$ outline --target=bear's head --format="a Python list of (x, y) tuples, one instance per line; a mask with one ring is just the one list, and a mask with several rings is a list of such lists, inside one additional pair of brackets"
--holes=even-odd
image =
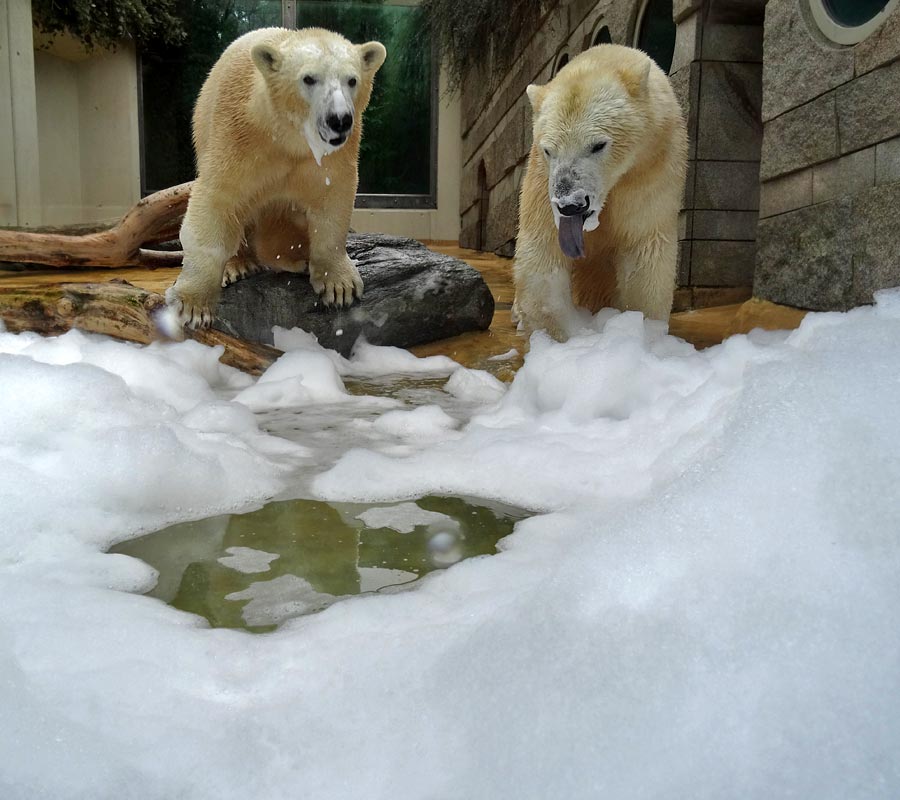
[(375, 74), (386, 59), (386, 48), (376, 41), (355, 45), (340, 35), (321, 29), (302, 29), (281, 41), (257, 43), (251, 50), (252, 60), (263, 77), (275, 112), (286, 115), (292, 123), (302, 129), (311, 151), (320, 164), (322, 156), (339, 149), (350, 137), (369, 101)]
[(646, 55), (636, 64), (611, 62), (608, 70), (603, 63), (598, 65), (595, 51), (625, 50), (613, 45), (602, 45), (584, 53), (572, 61), (545, 86), (529, 85), (526, 90), (533, 109), (534, 125), (534, 145), (539, 149), (537, 167), (546, 171), (551, 205), (562, 251), (570, 258), (584, 257), (584, 232), (596, 229), (609, 192), (632, 165), (643, 132), (651, 61)]

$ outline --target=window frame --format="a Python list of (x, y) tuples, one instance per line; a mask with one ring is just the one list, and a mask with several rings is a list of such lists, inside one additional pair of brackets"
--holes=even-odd
[[(638, 8), (631, 37), (632, 47), (637, 49), (641, 49), (639, 44), (641, 35), (647, 12), (649, 8), (651, 0), (642, 0)], [(655, 64), (659, 65), (652, 54), (648, 53)], [(671, 75), (671, 62), (666, 74)], [(673, 20), (673, 25), (677, 31), (677, 25)], [(673, 54), (674, 52), (674, 39), (673, 41)]]
[(884, 8), (869, 20), (861, 25), (850, 27), (841, 24), (830, 15), (825, 0), (808, 0), (807, 6), (814, 21), (819, 30), (829, 41), (840, 45), (851, 46), (858, 44), (867, 38), (881, 26), (898, 6), (898, 0), (888, 0)]
[[(432, 210), (437, 209), (437, 190), (438, 172), (437, 168), (440, 94), (439, 90), (440, 74), (440, 62), (432, 40), (430, 48), (431, 70), (430, 98), (431, 102), (430, 121), (429, 192), (419, 194), (357, 193), (353, 207), (363, 209)], [(144, 197), (168, 187), (151, 188), (146, 184), (146, 155), (145, 140), (142, 56), (139, 51), (136, 58), (140, 181), (140, 194)], [(297, 29), (297, 16), (300, 0), (281, 0), (282, 28)], [(386, 0), (389, 4), (413, 6), (420, 4), (420, 0)]]

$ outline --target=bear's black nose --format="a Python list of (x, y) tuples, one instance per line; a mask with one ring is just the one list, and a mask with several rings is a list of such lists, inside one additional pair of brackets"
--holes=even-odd
[(584, 215), (588, 212), (590, 205), (590, 201), (588, 196), (585, 196), (583, 203), (578, 203), (563, 205), (559, 206), (559, 212), (561, 216), (571, 217), (572, 216)]
[(347, 132), (352, 127), (353, 119), (352, 115), (349, 112), (341, 115), (335, 114), (331, 114), (326, 117), (326, 124), (336, 133), (341, 134)]

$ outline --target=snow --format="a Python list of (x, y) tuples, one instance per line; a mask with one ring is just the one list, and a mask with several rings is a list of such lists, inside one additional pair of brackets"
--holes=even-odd
[[(409, 401), (347, 394), (344, 379), (398, 372), (454, 379), (459, 367), (362, 344), (350, 360), (323, 352), (308, 336), (283, 331), (294, 347), (257, 383), (217, 363), (218, 352), (187, 341), (141, 348), (72, 332), (52, 340), (0, 332), (0, 797), (6, 798), (466, 798), (891, 798), (900, 795), (900, 501), (900, 293), (887, 293), (874, 308), (809, 316), (796, 333), (742, 335), (701, 353), (635, 314), (604, 312), (564, 346), (539, 335), (509, 390), (474, 391), (481, 379), (457, 378), (464, 399), (438, 388)], [(348, 599), (262, 635), (206, 627), (203, 621), (139, 594), (156, 580), (152, 570), (131, 558), (102, 553), (111, 543), (172, 522), (251, 506), (287, 492), (334, 500), (393, 501), (444, 492), (484, 497), (547, 512), (520, 522), (497, 556), (466, 560), (404, 592)], [(254, 619), (271, 620), (327, 600), (289, 578), (274, 597), (252, 588)]]

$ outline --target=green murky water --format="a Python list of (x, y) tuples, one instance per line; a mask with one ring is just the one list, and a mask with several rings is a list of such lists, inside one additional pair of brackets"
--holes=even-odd
[(216, 627), (242, 628), (254, 632), (268, 632), (286, 619), (316, 612), (349, 595), (403, 590), (426, 574), (472, 556), (493, 554), (500, 539), (512, 532), (515, 522), (527, 515), (523, 511), (485, 501), (432, 496), (413, 501), (388, 504), (353, 504), (300, 500), (273, 502), (257, 511), (180, 524), (113, 547), (110, 552), (135, 556), (159, 571), (158, 584), (149, 594), (183, 610), (201, 615)]

